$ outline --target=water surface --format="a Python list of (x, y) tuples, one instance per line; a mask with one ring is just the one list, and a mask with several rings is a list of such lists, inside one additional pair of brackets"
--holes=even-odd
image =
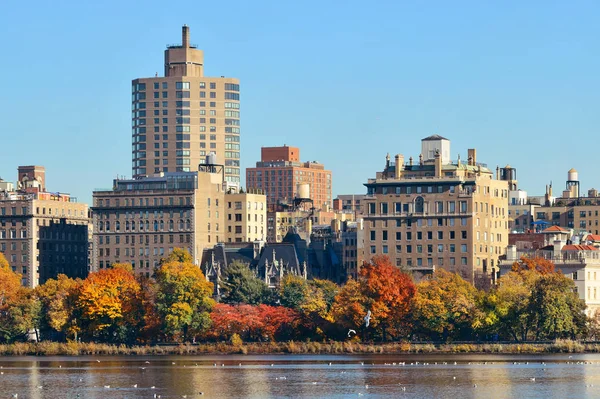
[(183, 398), (350, 398), (357, 397), (382, 398), (386, 397), (407, 398), (600, 398), (600, 355), (572, 355), (509, 356), (501, 355), (312, 355), (123, 357), (0, 357), (0, 399), (17, 394), (19, 399), (72, 398), (100, 399), (117, 398)]

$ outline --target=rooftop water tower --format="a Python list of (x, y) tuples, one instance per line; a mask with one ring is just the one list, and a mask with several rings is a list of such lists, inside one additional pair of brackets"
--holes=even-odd
[(566, 182), (566, 189), (569, 193), (569, 198), (579, 198), (580, 194), (580, 183), (578, 179), (578, 172), (573, 168), (568, 171), (568, 178)]

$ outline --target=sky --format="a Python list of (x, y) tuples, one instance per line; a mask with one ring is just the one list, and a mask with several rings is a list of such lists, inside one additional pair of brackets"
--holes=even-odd
[(0, 18), (0, 41), (3, 61), (0, 65), (0, 178), (15, 182), (17, 165), (45, 165), (48, 190), (68, 192), (89, 204), (94, 188), (110, 188), (116, 175), (131, 176), (131, 79), (162, 74), (164, 46), (181, 41), (181, 25), (190, 25), (191, 41), (205, 52), (205, 75), (238, 77), (241, 85), (241, 153), (243, 170), (260, 159), (260, 146), (290, 145), (300, 147), (302, 161), (319, 161), (333, 172), (333, 194), (365, 193), (364, 183), (384, 166), (386, 153), (418, 157), (421, 139), (435, 133), (450, 139), (452, 158), (466, 159), (467, 148), (477, 148), (477, 159), (493, 169), (508, 164), (517, 168), (519, 187), (534, 195), (543, 195), (546, 184), (553, 180), (555, 193), (563, 189), (569, 168), (577, 168), (583, 192), (600, 186), (595, 164), (600, 113), (600, 53), (598, 49), (600, 1), (427, 1), (235, 1), (57, 1), (3, 2)]

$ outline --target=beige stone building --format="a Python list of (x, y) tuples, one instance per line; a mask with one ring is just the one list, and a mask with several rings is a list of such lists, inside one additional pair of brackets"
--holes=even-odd
[(204, 53), (190, 42), (189, 27), (183, 26), (181, 44), (168, 46), (164, 56), (164, 76), (136, 79), (132, 81), (132, 172), (134, 178), (161, 173), (196, 171), (197, 165), (205, 162), (205, 156), (213, 151), (224, 165), (225, 181), (231, 186), (240, 186), (240, 91), (238, 79), (226, 77), (208, 77), (204, 75)]
[(498, 264), (499, 257), (503, 255), (508, 242), (508, 182), (494, 179), (494, 174), (483, 164), (477, 162), (475, 149), (469, 149), (467, 162), (460, 161), (453, 162), (450, 158), (450, 141), (436, 134), (422, 140), (422, 150), (416, 162), (411, 156), (407, 164), (402, 155), (396, 155), (394, 164), (387, 156), (385, 169), (367, 182), (368, 195), (365, 201), (364, 227), (365, 231), (365, 260), (380, 253), (389, 256), (396, 265), (405, 266), (419, 272), (430, 272), (436, 268), (457, 272), (470, 281), (489, 281)]
[(93, 212), (94, 228), (94, 270), (109, 267), (114, 263), (130, 263), (136, 272), (150, 276), (161, 260), (175, 248), (186, 248), (196, 263), (200, 262), (203, 250), (223, 241), (226, 235), (225, 220), (226, 209), (224, 204), (225, 188), (223, 166), (211, 164), (200, 165), (198, 172), (167, 172), (144, 178), (129, 180), (115, 180), (113, 189), (95, 191)]
[(18, 168), (18, 182), (15, 190), (14, 185), (4, 182), (0, 188), (0, 250), (5, 256), (13, 270), (22, 275), (22, 285), (32, 288), (59, 274), (65, 274), (71, 277), (86, 278), (88, 271), (88, 237), (90, 226), (87, 204), (78, 203), (76, 198), (64, 193), (46, 191), (45, 182), (45, 169), (40, 166), (23, 166)]
[(266, 196), (259, 191), (251, 191), (244, 193), (226, 193), (225, 198), (226, 226), (225, 241), (231, 243), (250, 242), (258, 240), (262, 241), (266, 241), (267, 227), (267, 211)]

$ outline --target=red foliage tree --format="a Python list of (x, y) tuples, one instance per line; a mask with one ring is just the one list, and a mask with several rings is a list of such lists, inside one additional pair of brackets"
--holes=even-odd
[(283, 307), (276, 307), (265, 305), (254, 306), (250, 305), (229, 305), (220, 303), (215, 306), (211, 314), (212, 327), (207, 334), (207, 338), (222, 340), (229, 340), (233, 334), (238, 334), (244, 341), (269, 341), (285, 339), (292, 336), (294, 328), (300, 319), (300, 315), (295, 311), (291, 309)]

